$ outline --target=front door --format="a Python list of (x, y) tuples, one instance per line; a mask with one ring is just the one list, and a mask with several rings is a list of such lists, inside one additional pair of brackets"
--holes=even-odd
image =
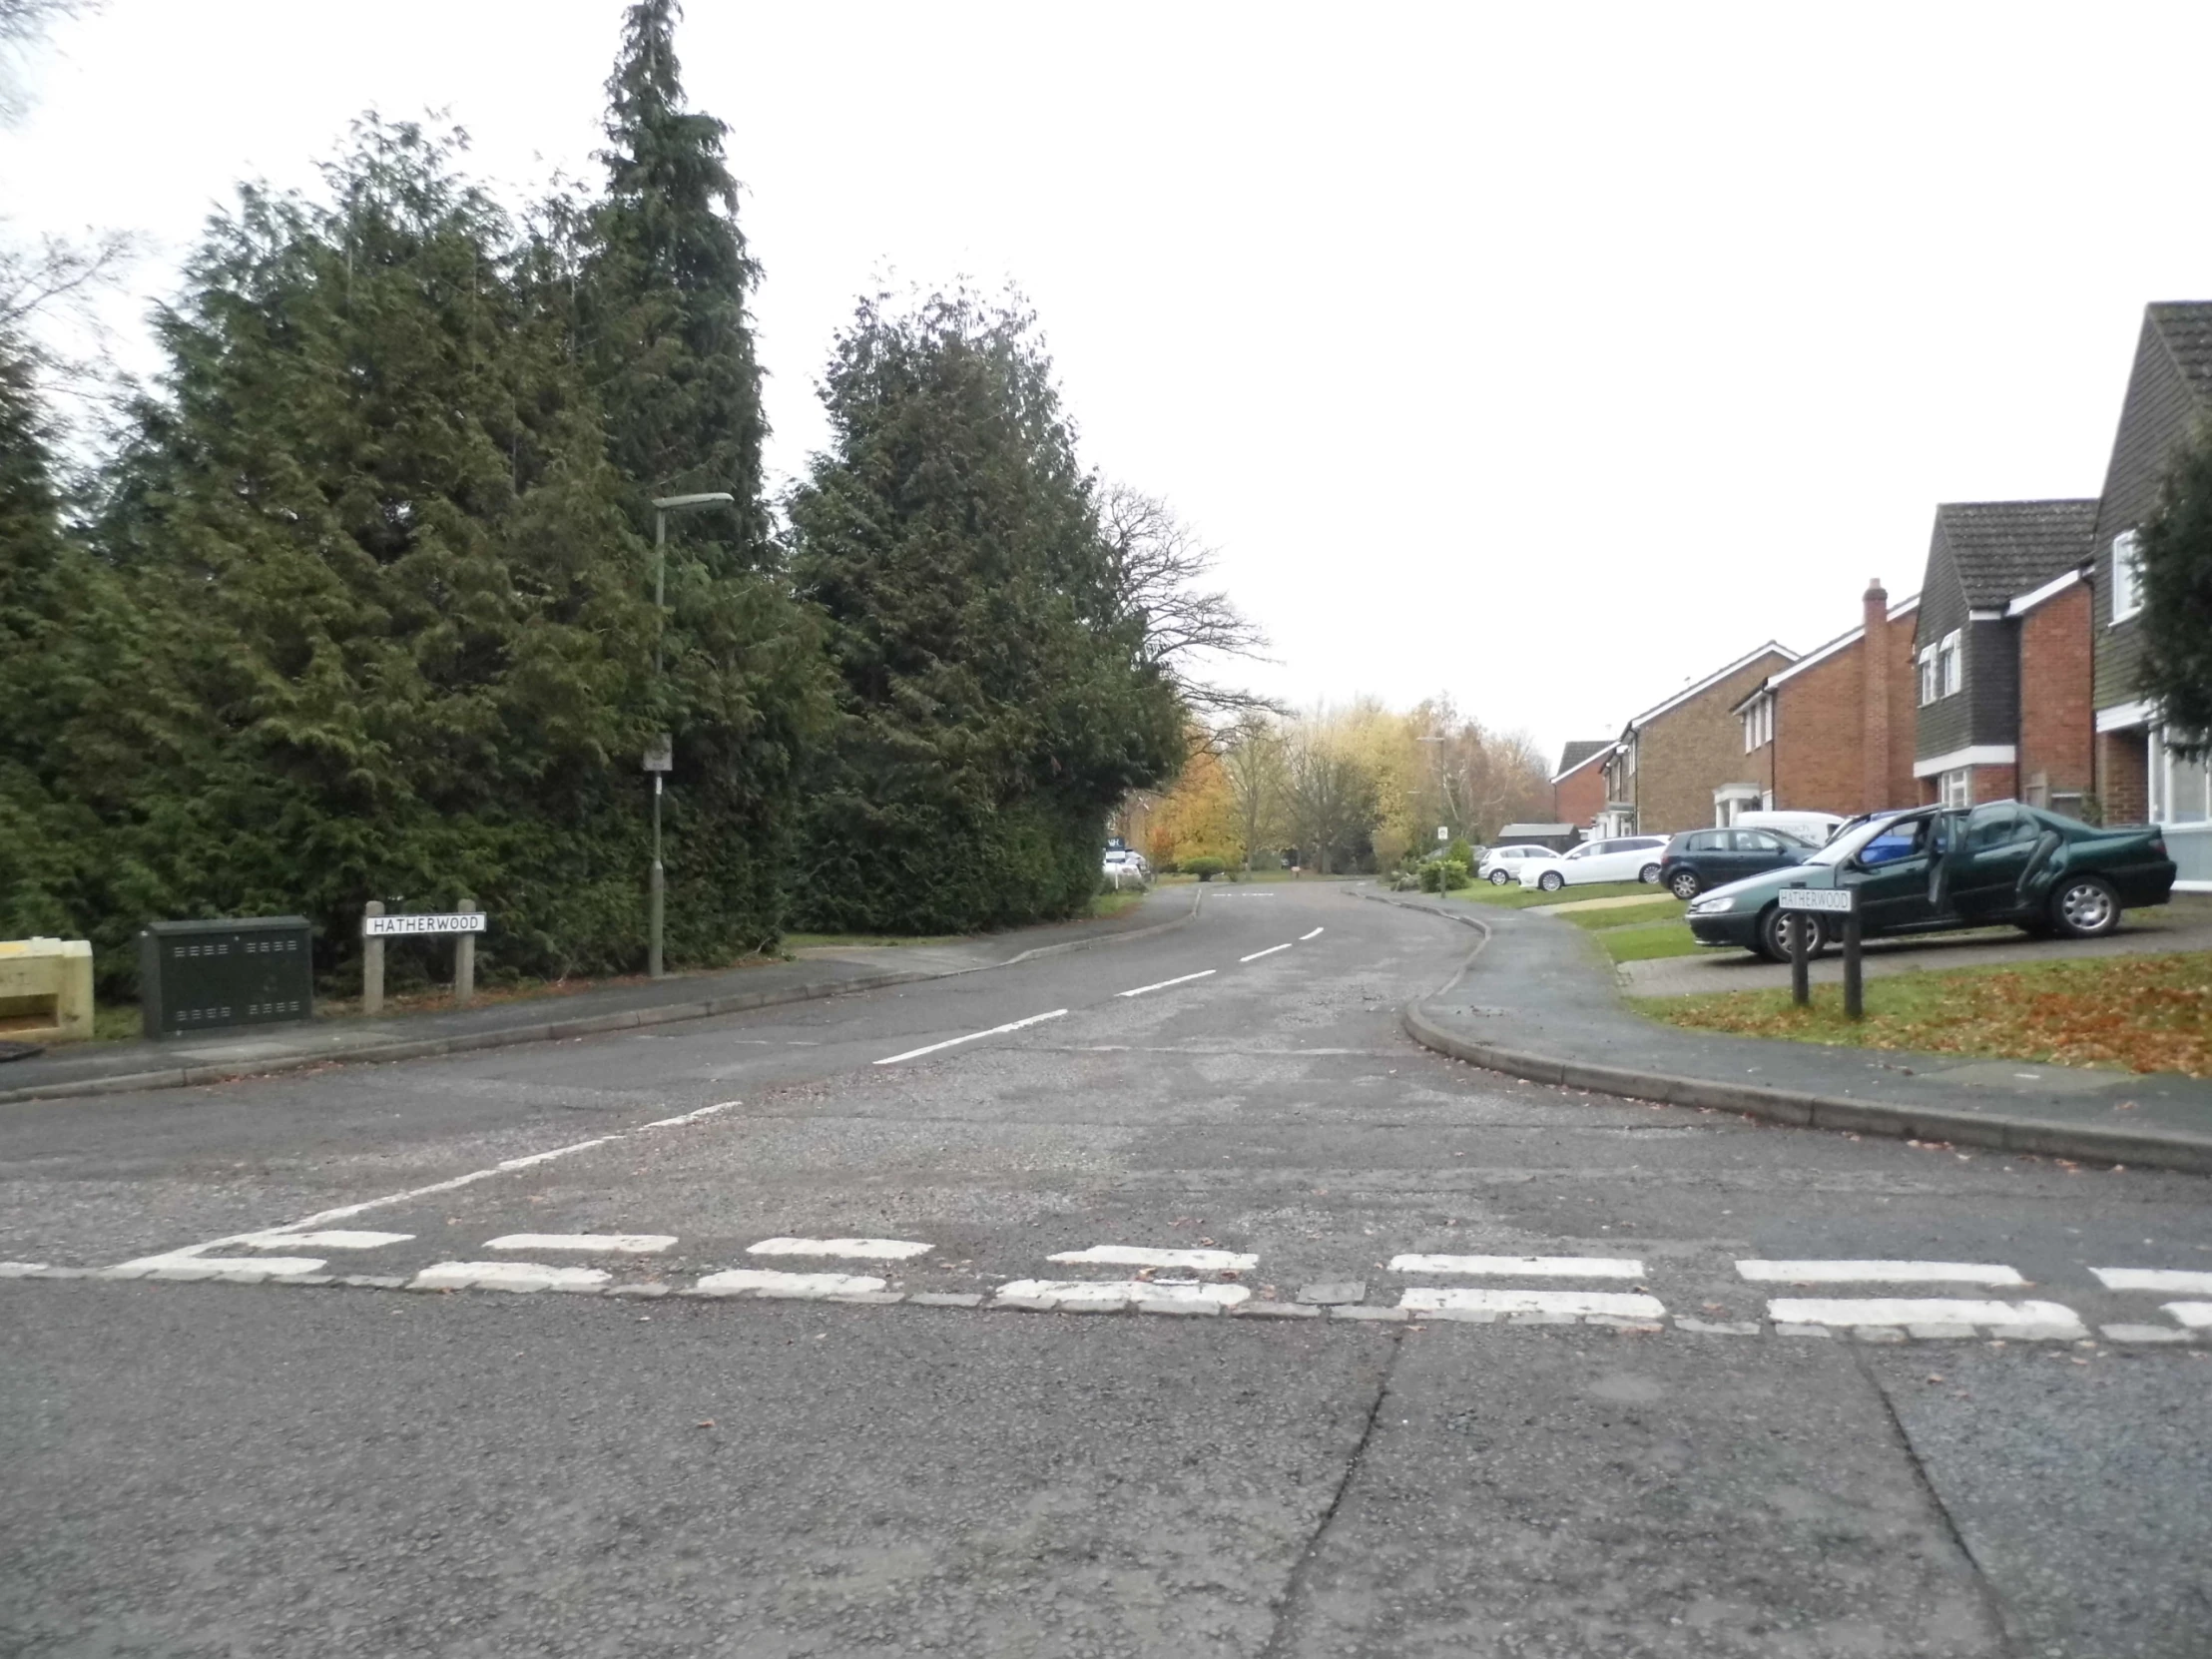
[(1892, 822), (1853, 858), (1851, 865), (1839, 872), (1839, 884), (1858, 888), (1863, 928), (1870, 933), (1913, 925), (1933, 919), (1937, 911), (1932, 893), (1939, 817), (1934, 815)]

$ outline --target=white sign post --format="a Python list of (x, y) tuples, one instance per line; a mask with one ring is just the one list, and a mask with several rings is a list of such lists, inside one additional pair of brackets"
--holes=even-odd
[(487, 916), (462, 899), (463, 908), (455, 912), (386, 914), (380, 901), (368, 901), (362, 917), (363, 955), (362, 1013), (372, 1016), (382, 1011), (384, 984), (384, 938), (408, 936), (451, 936), (455, 938), (454, 1002), (464, 1007), (473, 997), (475, 936), (486, 931)]

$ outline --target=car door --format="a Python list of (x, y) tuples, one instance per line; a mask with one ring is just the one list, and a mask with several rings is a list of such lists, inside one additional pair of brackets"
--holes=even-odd
[(1727, 832), (1733, 844), (1729, 855), (1733, 872), (1729, 879), (1760, 873), (1801, 860), (1802, 851), (1776, 833), (1767, 830), (1738, 829)]
[(1839, 884), (1858, 888), (1863, 930), (1870, 934), (1935, 920), (1937, 910), (1932, 891), (1941, 816), (1932, 814), (1893, 822), (1853, 857), (1850, 865), (1839, 872)]
[(1945, 874), (1949, 907), (1966, 922), (2003, 920), (2019, 907), (2023, 882), (2044, 827), (2016, 804), (2004, 803), (1976, 807), (1967, 816), (1946, 860)]
[(1610, 839), (1597, 843), (1598, 849), (1588, 861), (1585, 870), (1575, 878), (1579, 881), (1596, 883), (1635, 879), (1638, 851), (1633, 841), (1624, 839)]
[(1564, 880), (1570, 884), (1583, 884), (1604, 878), (1592, 872), (1599, 867), (1605, 848), (1612, 843), (1603, 841), (1593, 841), (1580, 844), (1564, 853), (1559, 867)]

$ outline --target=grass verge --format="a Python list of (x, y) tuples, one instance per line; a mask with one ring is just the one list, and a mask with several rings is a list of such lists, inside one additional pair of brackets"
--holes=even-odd
[(1644, 903), (1590, 911), (1575, 911), (1559, 914), (1557, 918), (1588, 930), (1611, 930), (1656, 921), (1680, 920), (1687, 912), (1687, 902), (1664, 896)]
[(1816, 986), (1809, 1008), (1793, 1008), (1786, 990), (1734, 992), (1700, 997), (1634, 999), (1632, 1005), (1648, 1017), (1689, 1028), (1793, 1040), (2212, 1077), (2212, 951), (2161, 955), (2086, 958), (2018, 966), (1910, 973), (1867, 981), (1865, 1021), (1855, 1024), (1843, 1018), (1840, 986)]
[(1694, 954), (1706, 948), (1697, 943), (1686, 923), (1680, 920), (1667, 919), (1651, 922), (1596, 930), (1593, 935), (1615, 963), (1646, 960)]
[(1519, 909), (1571, 902), (1582, 899), (1654, 893), (1657, 889), (1636, 881), (1567, 886), (1554, 893), (1522, 888), (1516, 883), (1500, 887), (1481, 880), (1467, 888), (1455, 889), (1450, 896), (1459, 900), (1496, 907)]

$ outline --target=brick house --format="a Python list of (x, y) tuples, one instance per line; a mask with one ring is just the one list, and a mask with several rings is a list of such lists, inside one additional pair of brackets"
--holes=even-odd
[(1761, 682), (1734, 710), (1741, 724), (1745, 771), (1758, 793), (1721, 803), (1720, 823), (1732, 822), (1737, 813), (1752, 807), (1852, 815), (1915, 803), (1913, 706), (1915, 679), (1914, 621), (1920, 602), (1917, 596), (1892, 604), (1878, 577), (1863, 594), (1861, 625), (1815, 649)]
[(2089, 782), (2078, 762), (2080, 691), (2088, 682), (2086, 615), (2076, 590), (2089, 557), (2098, 504), (2088, 499), (1945, 504), (1936, 513), (1916, 627), (1914, 774), (1922, 801), (1960, 806), (2007, 799), (2037, 799), (2058, 811), (2079, 812)]
[(1603, 762), (1607, 796), (1597, 832), (1606, 835), (1672, 833), (1711, 826), (1762, 795), (1761, 785), (1748, 773), (1738, 708), (1755, 687), (1797, 660), (1797, 654), (1772, 640), (1630, 720)]
[(1554, 821), (1586, 829), (1596, 822), (1607, 802), (1603, 761), (1613, 746), (1611, 740), (1571, 741), (1565, 745), (1551, 782)]
[(2093, 654), (2094, 786), (2106, 823), (2160, 823), (2186, 890), (2212, 890), (2212, 783), (2203, 764), (2183, 762), (2167, 747), (2156, 708), (2143, 698), (2138, 682), (2140, 590), (2133, 559), (2136, 531), (2152, 511), (2173, 450), (2197, 421), (2212, 419), (2212, 301), (2154, 303), (2147, 306), (2093, 530), (2088, 600)]

